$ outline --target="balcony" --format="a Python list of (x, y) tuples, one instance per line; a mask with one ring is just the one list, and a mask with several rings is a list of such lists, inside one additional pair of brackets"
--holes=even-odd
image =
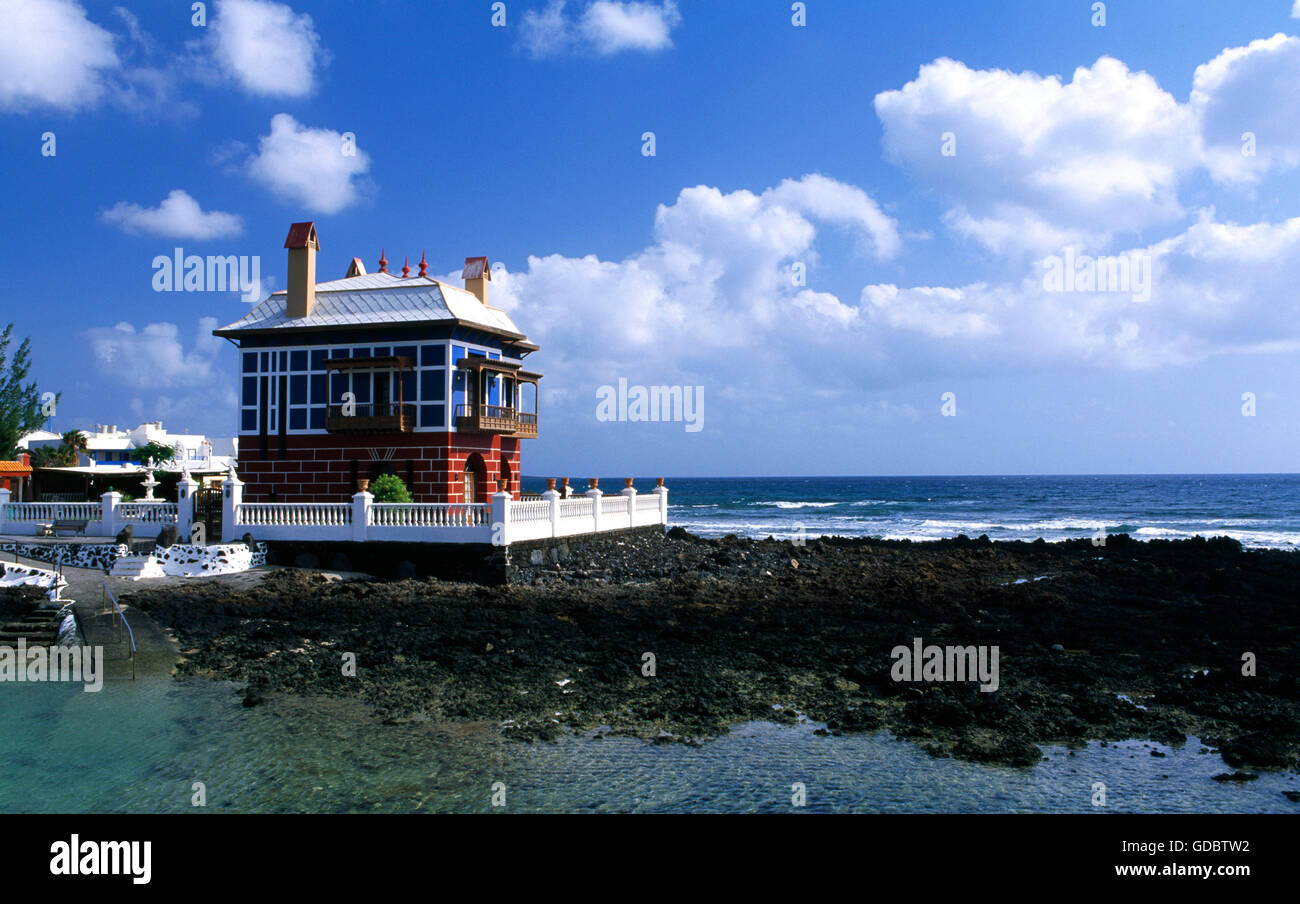
[(513, 435), (525, 438), (536, 438), (538, 434), (538, 420), (536, 414), (519, 412), (512, 408), (489, 405), (474, 406), (462, 404), (457, 406), (455, 423), (457, 431)]
[[(416, 405), (393, 403), (377, 403), (373, 404), (329, 405), (327, 411), (326, 432), (335, 433), (397, 432), (404, 433), (411, 432), (415, 426)], [(346, 415), (345, 408), (353, 413)]]

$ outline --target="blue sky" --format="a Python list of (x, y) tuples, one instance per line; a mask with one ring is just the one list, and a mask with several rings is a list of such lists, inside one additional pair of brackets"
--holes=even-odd
[[(80, 3), (69, 0), (0, 0), (0, 228), (0, 297), (19, 334), (32, 336), (39, 386), (64, 393), (54, 428), (163, 419), (169, 429), (234, 433), (234, 348), (208, 334), (248, 310), (236, 293), (156, 293), (150, 286), (157, 254), (260, 255), (264, 291), (283, 288), (287, 224), (314, 218), (321, 241), (320, 279), (341, 276), (354, 255), (373, 270), (383, 246), (393, 270), (427, 253), (432, 273), (456, 279), (464, 256), (488, 254), (497, 268), (492, 296), (543, 349), (529, 360), (543, 374), (541, 439), (524, 444), (526, 474), (908, 474), (1294, 471), (1300, 447), (1300, 326), (1294, 288), (1300, 284), (1300, 39), (1290, 0), (1245, 3), (1107, 2), (1103, 26), (1090, 2), (806, 2), (806, 26), (794, 26), (791, 2), (504, 2), (505, 26), (493, 26), (493, 3), (208, 3), (199, 27), (187, 3)], [(634, 384), (703, 387), (703, 426), (597, 421), (597, 389), (622, 379)], [(1052, 291), (1043, 278), (1049, 260), (1068, 254), (1150, 267), (1150, 291)], [(343, 132), (355, 135), (357, 156), (340, 153)], [(1243, 393), (1254, 393), (1255, 415), (1243, 416)], [(643, 133), (654, 132), (655, 156), (644, 155)], [(954, 395), (956, 416), (942, 414), (944, 393)]]

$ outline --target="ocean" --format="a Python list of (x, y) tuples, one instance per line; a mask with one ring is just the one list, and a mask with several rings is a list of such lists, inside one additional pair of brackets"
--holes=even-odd
[[(1127, 533), (1140, 540), (1227, 535), (1250, 547), (1295, 549), (1300, 543), (1300, 474), (1262, 474), (1258, 475), (1089, 475), (1067, 476), (668, 478), (671, 523), (703, 537), (718, 537), (727, 534), (784, 539), (829, 535), (922, 541), (965, 535), (1000, 540), (1045, 540), (1049, 542), (1090, 537), (1101, 527), (1108, 533)], [(524, 491), (539, 492), (546, 486), (542, 478), (524, 478)], [(608, 493), (623, 487), (623, 479), (601, 478), (600, 487)], [(637, 480), (634, 485), (642, 493), (653, 490), (654, 480)]]
[[(1028, 770), (937, 759), (885, 733), (818, 736), (819, 723), (803, 720), (793, 726), (749, 722), (695, 748), (621, 738), (565, 737), (554, 743), (518, 744), (504, 741), (494, 725), (381, 724), (356, 701), (279, 697), (267, 706), (244, 709), (235, 685), (220, 681), (156, 679), (110, 682), (100, 694), (43, 684), (0, 684), (0, 812), (489, 812), (494, 783), (504, 782), (510, 812), (789, 812), (792, 783), (807, 785), (809, 812), (1093, 812), (1092, 783), (1102, 780), (1111, 790), (1106, 812), (1295, 812), (1283, 792), (1300, 790), (1300, 775), (1268, 772), (1246, 784), (1214, 782), (1211, 777), (1231, 769), (1193, 737), (1174, 749), (1145, 740), (1077, 748), (1043, 747), (1045, 761)], [(922, 540), (958, 535), (1053, 541), (1091, 536), (1098, 526), (1144, 539), (1227, 534), (1252, 547), (1295, 548), (1300, 539), (1300, 475), (1193, 475), (1145, 476), (817, 478), (668, 478), (671, 522), (698, 534), (792, 537), (830, 534)], [(544, 489), (542, 478), (525, 478), (525, 491)], [(194, 806), (195, 788), (203, 787), (207, 806)], [(606, 492), (623, 486), (622, 479), (605, 479)], [(652, 490), (653, 481), (637, 481), (639, 492)]]
[[(234, 685), (223, 681), (148, 679), (109, 682), (98, 695), (52, 684), (0, 685), (0, 813), (476, 813), (494, 812), (492, 797), (497, 782), (506, 785), (504, 812), (792, 813), (791, 785), (802, 782), (808, 791), (804, 813), (928, 813), (1097, 812), (1234, 813), (1295, 812), (1283, 792), (1300, 790), (1297, 774), (1266, 772), (1247, 784), (1214, 782), (1210, 777), (1230, 770), (1195, 737), (1176, 747), (1140, 740), (1075, 748), (1044, 746), (1044, 761), (1028, 770), (935, 758), (885, 732), (818, 737), (819, 723), (803, 719), (792, 727), (754, 721), (734, 726), (729, 734), (695, 747), (621, 738), (563, 737), (556, 742), (523, 744), (505, 741), (490, 723), (382, 725), (364, 704), (349, 700), (278, 697), (270, 704), (246, 710)], [(1095, 781), (1108, 788), (1105, 807), (1094, 805)]]

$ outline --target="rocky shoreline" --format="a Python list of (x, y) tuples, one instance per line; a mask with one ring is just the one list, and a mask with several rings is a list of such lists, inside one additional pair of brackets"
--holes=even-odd
[[(1238, 771), (1300, 767), (1300, 552), (1244, 550), (1232, 539), (1137, 542), (1121, 534), (1096, 547), (1088, 540), (1054, 544), (958, 539), (920, 543), (822, 538), (800, 546), (777, 540), (699, 539), (675, 528), (665, 536), (608, 536), (583, 559), (533, 569), (526, 584), (494, 587), (432, 580), (342, 581), (307, 570), (276, 570), (251, 589), (208, 582), (133, 591), (126, 599), (172, 632), (183, 650), (177, 673), (238, 681), (250, 706), (275, 693), (358, 697), (390, 720), (495, 721), (520, 740), (549, 739), (571, 730), (693, 743), (725, 732), (740, 720), (796, 721), (801, 713), (835, 733), (887, 729), (936, 755), (1028, 767), (1040, 760), (1039, 745), (1144, 739), (1180, 745), (1189, 734), (1200, 737)], [(998, 690), (982, 693), (975, 682), (896, 682), (890, 651), (919, 637), (928, 644), (999, 647)], [(1242, 675), (1244, 653), (1254, 653), (1257, 675)], [(344, 675), (347, 653), (355, 654), (355, 675)]]

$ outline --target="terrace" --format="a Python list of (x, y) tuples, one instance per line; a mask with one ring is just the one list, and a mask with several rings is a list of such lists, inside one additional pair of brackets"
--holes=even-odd
[[(540, 496), (517, 500), (503, 488), (484, 503), (377, 503), (369, 492), (358, 492), (349, 501), (302, 503), (243, 502), (241, 481), (232, 475), (223, 482), (222, 540), (228, 542), (250, 533), (258, 540), (276, 541), (450, 543), (505, 545), (515, 542), (582, 535), (650, 525), (668, 525), (667, 489), (660, 478), (651, 492), (638, 493), (629, 477), (618, 494), (604, 494), (593, 478), (586, 493), (565, 498), (554, 489), (554, 479)], [(44, 525), (69, 521), (85, 522), (85, 536), (113, 537), (129, 524), (136, 529), (155, 530), (166, 524), (175, 525), (182, 540), (192, 537), (198, 484), (187, 476), (178, 483), (179, 501), (147, 500), (123, 502), (119, 493), (105, 493), (98, 502), (11, 502), (10, 491), (0, 488), (0, 536), (33, 536), (41, 533)]]

